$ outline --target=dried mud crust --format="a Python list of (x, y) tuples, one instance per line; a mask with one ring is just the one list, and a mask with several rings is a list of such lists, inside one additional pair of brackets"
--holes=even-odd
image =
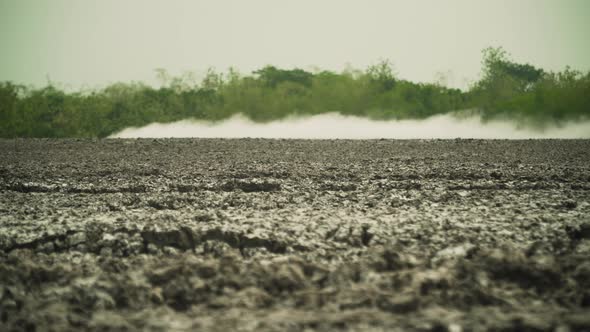
[(143, 140), (0, 140), (0, 330), (14, 331), (135, 331), (229, 331), (408, 331), (590, 331), (590, 140), (495, 141), (481, 140), (429, 140), (391, 141), (215, 139)]

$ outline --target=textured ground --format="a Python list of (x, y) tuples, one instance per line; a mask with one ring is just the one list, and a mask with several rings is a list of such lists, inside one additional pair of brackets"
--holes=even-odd
[(374, 141), (236, 140), (0, 140), (0, 330), (59, 331), (207, 330), (212, 331), (402, 331), (567, 331), (590, 330), (590, 140), (484, 141), (474, 140)]

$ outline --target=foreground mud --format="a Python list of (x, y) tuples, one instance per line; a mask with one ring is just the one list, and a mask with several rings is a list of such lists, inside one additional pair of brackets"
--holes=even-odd
[(319, 331), (336, 330), (359, 331), (590, 331), (590, 141), (490, 141), (468, 140), (430, 141), (325, 141), (244, 139), (240, 140), (0, 140), (0, 331), (135, 331)]

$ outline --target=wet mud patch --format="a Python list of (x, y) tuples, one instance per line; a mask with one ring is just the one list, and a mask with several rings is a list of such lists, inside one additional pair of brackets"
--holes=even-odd
[(271, 182), (264, 180), (231, 180), (233, 181), (228, 181), (221, 185), (220, 189), (224, 191), (228, 191), (241, 190), (246, 193), (255, 192), (269, 192), (280, 191), (281, 187), (280, 183), (275, 182)]

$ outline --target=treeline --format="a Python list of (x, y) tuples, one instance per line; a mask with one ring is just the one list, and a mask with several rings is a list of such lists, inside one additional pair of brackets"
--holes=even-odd
[(159, 88), (137, 83), (112, 85), (100, 90), (68, 93), (51, 84), (38, 90), (9, 82), (0, 83), (0, 136), (5, 138), (20, 137), (105, 137), (131, 126), (137, 127), (156, 122), (170, 122), (188, 118), (217, 121), (241, 113), (255, 121), (264, 122), (283, 118), (287, 116), (310, 115), (331, 112), (380, 119), (396, 119), (421, 118), (462, 110), (469, 110), (480, 113), (484, 119), (505, 118), (537, 125), (590, 117), (590, 72), (584, 73), (567, 68), (559, 73), (548, 72), (530, 65), (514, 63), (502, 48), (489, 48), (483, 51), (482, 78), (466, 91), (448, 88), (439, 84), (414, 83), (397, 77), (390, 63), (385, 61), (362, 70), (346, 70), (339, 73), (328, 71), (310, 72), (299, 69), (286, 70), (268, 66), (244, 76), (231, 69), (226, 74), (209, 70), (201, 81), (194, 80), (191, 76), (169, 77), (162, 71), (158, 72), (164, 84)]

